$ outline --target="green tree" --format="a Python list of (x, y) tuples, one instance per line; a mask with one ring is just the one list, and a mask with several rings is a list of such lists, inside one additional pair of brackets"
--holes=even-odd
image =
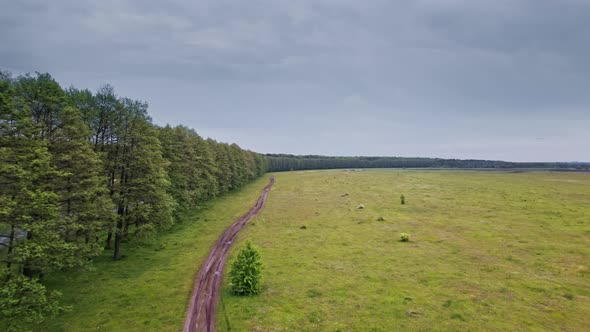
[[(35, 133), (31, 138), (46, 146), (50, 155), (50, 168), (54, 171), (35, 186), (43, 187), (54, 195), (52, 199), (46, 201), (57, 207), (57, 216), (41, 224), (38, 219), (35, 226), (44, 226), (37, 233), (28, 232), (24, 246), (36, 243), (40, 237), (46, 237), (50, 245), (45, 245), (44, 250), (49, 251), (52, 263), (51, 269), (66, 269), (87, 265), (91, 258), (99, 254), (101, 249), (98, 243), (98, 235), (105, 230), (112, 216), (112, 207), (100, 174), (102, 169), (98, 159), (88, 140), (90, 133), (81, 118), (81, 112), (68, 104), (67, 95), (49, 74), (37, 74), (36, 78), (25, 75), (17, 80), (17, 88), (23, 108), (29, 110)], [(43, 270), (42, 264), (36, 264), (38, 269)], [(35, 241), (30, 240), (35, 233)]]
[(218, 182), (218, 192), (223, 193), (231, 190), (232, 186), (232, 170), (230, 165), (230, 161), (229, 152), (226, 148), (227, 144), (219, 143), (211, 139), (207, 141), (211, 148), (217, 169), (216, 177)]
[(212, 148), (208, 142), (198, 135), (195, 131), (191, 129), (189, 138), (194, 148), (196, 154), (196, 158), (194, 164), (198, 170), (198, 175), (200, 179), (200, 195), (199, 200), (204, 201), (217, 195), (218, 191), (218, 181), (216, 175), (219, 171), (218, 167), (215, 160)]
[(60, 252), (65, 246), (56, 227), (59, 223), (59, 209), (57, 203), (58, 195), (51, 191), (45, 184), (48, 179), (56, 174), (51, 165), (51, 157), (45, 140), (37, 139), (39, 135), (26, 102), (18, 94), (14, 82), (4, 73), (0, 78), (0, 230), (8, 229), (8, 234), (3, 234), (0, 243), (5, 251), (1, 256), (0, 261), (4, 264), (0, 269), (0, 323), (9, 330), (21, 330), (22, 324), (42, 321), (46, 316), (54, 314), (61, 310), (56, 301), (57, 293), (47, 293), (35, 276), (54, 268), (58, 268), (63, 265), (64, 259)]
[(173, 197), (180, 207), (186, 208), (193, 203), (198, 195), (197, 191), (198, 185), (196, 182), (197, 177), (194, 173), (195, 171), (191, 162), (194, 158), (195, 153), (193, 148), (187, 144), (187, 136), (183, 128), (174, 128), (167, 126), (158, 129), (159, 139), (161, 143), (163, 157), (167, 162), (166, 170), (168, 174), (171, 184), (169, 187), (169, 194)]
[[(116, 186), (119, 179), (118, 174), (121, 168), (122, 158), (124, 152), (118, 143), (120, 134), (122, 130), (122, 121), (123, 107), (112, 86), (108, 85), (103, 85), (94, 96), (89, 90), (79, 90), (72, 87), (66, 91), (70, 104), (80, 110), (82, 118), (86, 126), (90, 131), (89, 139), (95, 152), (98, 156), (102, 167), (101, 175), (105, 178), (105, 183), (111, 199), (113, 203), (116, 203)], [(111, 249), (112, 240), (115, 229), (115, 223), (110, 223), (108, 227), (107, 237), (105, 243), (105, 249)]]
[(242, 186), (247, 180), (247, 176), (246, 163), (242, 154), (242, 151), (237, 144), (232, 144), (230, 145), (224, 145), (225, 150), (226, 148), (226, 153), (229, 157), (229, 162), (231, 173), (231, 190), (236, 189)]
[(254, 295), (259, 293), (261, 289), (262, 269), (262, 264), (260, 255), (257, 250), (250, 241), (247, 241), (244, 247), (241, 249), (232, 265), (230, 275), (232, 292), (237, 295)]
[(28, 324), (36, 323), (40, 323), (46, 318), (71, 309), (70, 307), (61, 306), (57, 300), (61, 297), (61, 293), (57, 291), (48, 292), (44, 286), (37, 279), (33, 279), (20, 275), (14, 275), (8, 268), (0, 267), (0, 325), (10, 331), (21, 331), (25, 330)]
[(54, 135), (51, 139), (49, 147), (54, 167), (62, 172), (61, 176), (55, 178), (52, 182), (55, 191), (60, 194), (61, 217), (63, 221), (62, 229), (66, 242), (76, 245), (71, 255), (72, 265), (83, 265), (90, 262), (89, 258), (98, 255), (102, 250), (102, 246), (98, 241), (100, 236), (111, 227), (114, 220), (113, 205), (108, 192), (101, 162), (88, 139), (91, 132), (81, 119), (81, 114), (77, 109), (67, 106), (63, 111), (57, 128)]
[(62, 264), (63, 256), (51, 254), (55, 251), (59, 252), (64, 245), (59, 232), (59, 215), (58, 196), (48, 183), (51, 178), (59, 175), (52, 166), (47, 141), (43, 139), (33, 119), (31, 109), (25, 99), (20, 96), (14, 83), (4, 80), (0, 84), (0, 97), (2, 104), (0, 111), (0, 184), (0, 226), (9, 229), (8, 241), (2, 245), (7, 247), (7, 253), (4, 259), (9, 270), (14, 264), (29, 278), (52, 268), (59, 268)]
[[(110, 249), (114, 238), (114, 260), (121, 257), (121, 243), (132, 234), (138, 237), (147, 237), (152, 235), (159, 229), (171, 225), (175, 201), (170, 195), (170, 183), (167, 171), (167, 163), (163, 156), (158, 132), (147, 113), (147, 104), (126, 98), (118, 98), (112, 86), (104, 85), (94, 96), (87, 90), (69, 89), (67, 93), (72, 104), (81, 109), (83, 119), (90, 131), (90, 140), (101, 160), (110, 198), (115, 206), (116, 220), (108, 230), (105, 248)], [(184, 153), (184, 147), (170, 146), (170, 152), (178, 147), (180, 156)]]
[(196, 132), (183, 126), (178, 126), (174, 128), (167, 126), (159, 129), (159, 136), (162, 146), (163, 155), (168, 163), (167, 170), (171, 183), (170, 192), (180, 206), (185, 208), (193, 206), (217, 194), (216, 165), (208, 144)]
[(119, 155), (113, 157), (116, 163), (114, 166), (116, 174), (114, 184), (115, 195), (113, 197), (117, 207), (117, 219), (115, 237), (114, 259), (120, 259), (121, 241), (127, 237), (132, 226), (134, 235), (141, 237), (147, 237), (152, 235), (159, 229), (169, 226), (173, 221), (174, 201), (167, 191), (170, 184), (166, 171), (166, 162), (162, 156), (161, 146), (156, 129), (152, 124), (147, 112), (147, 104), (123, 98), (120, 116), (120, 130), (117, 134), (117, 145), (116, 150)]

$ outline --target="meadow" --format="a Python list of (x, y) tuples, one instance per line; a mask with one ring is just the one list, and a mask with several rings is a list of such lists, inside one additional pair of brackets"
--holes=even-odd
[[(276, 182), (270, 193), (265, 209), (242, 230), (230, 253), (230, 263), (245, 240), (250, 240), (259, 248), (265, 267), (262, 293), (251, 298), (231, 295), (226, 273), (216, 323), (219, 331), (300, 331), (489, 330), (554, 330), (577, 331), (590, 330), (590, 220), (590, 174), (584, 173), (377, 170), (355, 171), (332, 170), (275, 173)], [(114, 263), (107, 252), (97, 260), (95, 271), (49, 275), (46, 280), (50, 288), (63, 291), (63, 304), (73, 305), (73, 311), (33, 328), (37, 331), (181, 331), (194, 277), (215, 241), (226, 227), (250, 208), (269, 179), (267, 175), (237, 191), (226, 194), (184, 214), (180, 223), (145, 244), (125, 243), (123, 260)], [(412, 234), (409, 242), (398, 241), (401, 232)], [(400, 194), (405, 196), (406, 204), (400, 204)]]
[[(384, 170), (352, 171), (335, 170), (276, 173), (276, 182), (263, 213), (241, 232), (240, 241), (248, 239), (258, 246), (265, 264), (263, 293), (254, 297), (238, 297), (231, 295), (226, 273), (217, 321), (219, 331), (365, 331), (430, 330), (451, 331), (484, 330), (493, 331), (590, 330), (590, 184), (590, 174), (537, 172), (523, 173), (501, 172)], [(410, 242), (399, 242), (401, 232), (412, 234)], [(400, 205), (400, 194), (406, 197), (406, 205)], [(240, 243), (231, 251), (235, 256)]]

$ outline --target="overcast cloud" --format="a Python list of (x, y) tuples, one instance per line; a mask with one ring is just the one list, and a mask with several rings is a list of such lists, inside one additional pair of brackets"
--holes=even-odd
[(39, 71), (51, 73), (60, 83), (94, 90), (104, 83), (113, 84), (120, 95), (147, 101), (156, 124), (183, 124), (196, 129), (201, 135), (235, 143), (258, 152), (279, 152), (299, 154), (417, 156), (496, 159), (519, 161), (590, 161), (590, 1), (584, 0), (425, 0), (421, 1), (299, 0), (256, 0), (242, 1), (210, 0), (64, 1), (0, 0), (0, 68), (18, 73)]

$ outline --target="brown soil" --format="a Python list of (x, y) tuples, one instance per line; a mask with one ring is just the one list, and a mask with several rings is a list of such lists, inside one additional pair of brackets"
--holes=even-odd
[(193, 292), (191, 297), (183, 331), (188, 332), (204, 331), (209, 332), (215, 331), (216, 313), (216, 308), (222, 279), (223, 271), (228, 251), (234, 239), (243, 226), (256, 215), (264, 206), (269, 191), (275, 181), (274, 177), (271, 177), (270, 182), (261, 193), (255, 205), (248, 212), (233, 223), (223, 234), (217, 241), (203, 265), (200, 271), (193, 287)]

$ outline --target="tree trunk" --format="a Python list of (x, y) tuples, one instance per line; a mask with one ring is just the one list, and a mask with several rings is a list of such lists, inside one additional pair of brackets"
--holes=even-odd
[(9, 244), (7, 254), (7, 269), (10, 270), (12, 262), (11, 258), (11, 254), (13, 250), (13, 245), (15, 237), (15, 229), (14, 224), (11, 224), (11, 230), (9, 240)]
[(107, 237), (105, 245), (105, 250), (109, 250), (113, 247), (111, 247), (112, 237), (112, 231), (109, 231)]
[[(27, 277), (32, 278), (35, 276), (35, 272), (31, 267), (29, 262), (25, 262), (23, 266), (23, 275)], [(27, 234), (26, 238), (27, 240), (31, 240), (33, 236), (32, 232), (28, 231)]]
[(115, 243), (114, 250), (113, 259), (116, 260), (120, 259), (120, 245), (124, 235), (123, 232), (124, 227), (125, 223), (125, 207), (121, 205), (118, 208), (118, 219), (115, 232)]
[(123, 238), (127, 238), (128, 234), (129, 224), (128, 222), (126, 223), (125, 224), (123, 232)]
[(120, 245), (122, 237), (122, 236), (118, 231), (117, 234), (115, 236), (115, 242), (113, 258), (115, 260), (119, 260), (120, 258)]

